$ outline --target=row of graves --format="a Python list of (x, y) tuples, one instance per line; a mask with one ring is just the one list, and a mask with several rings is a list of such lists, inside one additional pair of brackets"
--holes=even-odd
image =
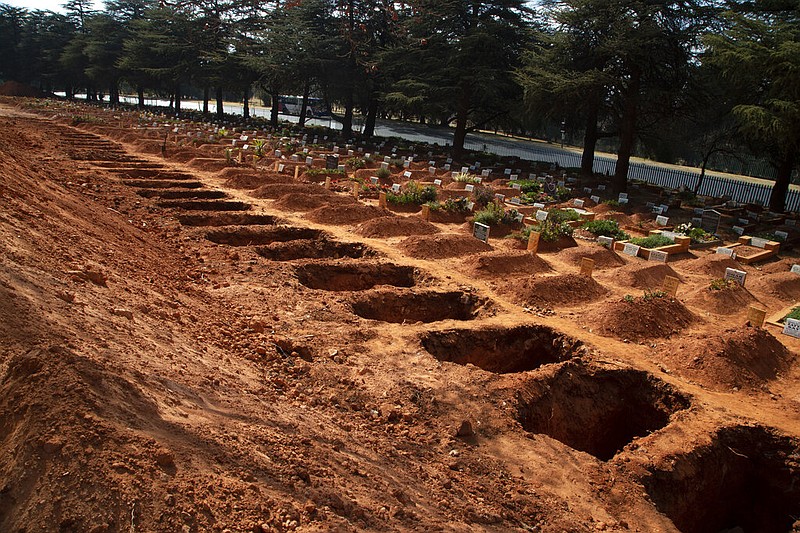
[[(772, 213), (761, 206), (696, 196), (686, 191), (668, 190), (641, 182), (630, 182), (629, 191), (612, 196), (610, 183), (602, 175), (584, 179), (548, 163), (538, 163), (516, 159), (477, 158), (467, 163), (456, 161), (440, 146), (414, 147), (384, 140), (376, 143), (352, 140), (340, 144), (333, 134), (315, 129), (294, 134), (286, 130), (277, 133), (266, 129), (238, 129), (208, 123), (152, 121), (139, 127), (163, 140), (162, 151), (190, 146), (203, 156), (191, 158), (189, 164), (207, 169), (248, 166), (265, 169), (297, 181), (312, 183), (394, 211), (419, 214), (424, 220), (441, 223), (468, 224), (473, 237), (487, 243), (494, 238), (516, 237), (530, 253), (571, 245), (575, 238), (589, 239), (618, 253), (645, 261), (664, 263), (675, 261), (692, 250), (708, 250), (748, 266), (766, 261), (800, 242), (796, 215)], [(759, 325), (770, 323), (789, 335), (800, 337), (800, 320), (786, 317), (798, 306), (792, 306), (767, 319), (767, 310), (756, 307), (749, 309), (750, 321)], [(724, 277), (745, 287), (747, 273), (730, 267)], [(598, 230), (591, 235), (582, 229), (596, 219), (616, 222)], [(675, 296), (679, 285), (677, 278), (666, 276), (663, 287), (669, 296)], [(581, 274), (591, 276), (594, 262), (587, 258), (581, 263)], [(790, 271), (800, 277), (800, 265), (793, 265)]]

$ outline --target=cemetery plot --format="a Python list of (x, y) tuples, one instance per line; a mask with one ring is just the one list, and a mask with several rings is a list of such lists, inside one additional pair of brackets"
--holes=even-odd
[(471, 364), (489, 372), (500, 374), (523, 372), (534, 370), (544, 365), (565, 361), (575, 357), (581, 357), (586, 353), (581, 342), (547, 326), (523, 325), (508, 328), (492, 327), (469, 329), (453, 329), (426, 333), (421, 338), (422, 346), (436, 359), (461, 365)]
[(221, 226), (238, 226), (261, 225), (273, 225), (281, 222), (276, 216), (269, 215), (234, 212), (227, 212), (216, 213), (179, 214), (177, 218), (182, 225), (187, 226), (204, 226), (208, 227)]
[(567, 363), (544, 375), (530, 380), (517, 394), (516, 418), (526, 431), (551, 437), (570, 447), (590, 454), (603, 461), (610, 460), (632, 441), (665, 427), (674, 413), (687, 409), (691, 405), (688, 398), (646, 372), (630, 369), (614, 370)]
[(350, 258), (355, 259), (363, 257), (374, 257), (378, 253), (361, 243), (348, 243), (335, 241), (322, 237), (314, 240), (298, 240), (274, 243), (267, 246), (256, 247), (256, 253), (266, 259), (273, 261), (293, 261), (307, 259), (331, 259)]
[(154, 179), (150, 180), (123, 180), (122, 183), (127, 186), (137, 188), (162, 189), (176, 188), (193, 189), (203, 188), (203, 184), (201, 182), (193, 180), (187, 180), (183, 181), (179, 180), (169, 180)]
[(214, 190), (184, 189), (142, 189), (135, 192), (138, 195), (147, 198), (178, 199), (219, 199), (229, 197), (224, 191)]
[(371, 264), (358, 263), (354, 264), (328, 263), (310, 263), (297, 267), (295, 272), (300, 283), (309, 288), (331, 291), (362, 291), (381, 285), (389, 285), (397, 287), (414, 287), (417, 283), (418, 274), (415, 267), (381, 263)]
[(677, 449), (671, 460), (650, 466), (650, 473), (644, 477), (643, 482), (649, 495), (660, 511), (667, 515), (682, 533), (704, 533), (712, 531), (728, 531), (791, 532), (800, 513), (800, 486), (796, 481), (800, 475), (800, 467), (795, 459), (800, 451), (800, 445), (797, 441), (760, 426), (721, 427), (709, 440), (705, 440), (689, 450)]
[(621, 300), (604, 303), (603, 307), (596, 307), (583, 314), (583, 321), (602, 335), (609, 336), (624, 340), (637, 340), (663, 338), (676, 334), (699, 319), (679, 301), (668, 297), (660, 291), (653, 291), (638, 297), (627, 295)]
[(285, 226), (270, 228), (263, 228), (241, 227), (210, 231), (206, 235), (206, 239), (217, 244), (222, 244), (232, 246), (244, 246), (263, 245), (278, 242), (318, 239), (325, 234), (320, 230)]
[(151, 168), (141, 169), (127, 169), (117, 169), (112, 171), (125, 178), (134, 179), (153, 179), (184, 180), (195, 180), (196, 178), (192, 174), (173, 170), (155, 169)]
[(370, 292), (357, 297), (352, 303), (353, 313), (363, 318), (384, 322), (399, 323), (409, 323), (420, 322), (427, 323), (450, 319), (455, 320), (473, 320), (479, 315), (486, 315), (488, 301), (472, 293), (456, 291), (440, 292), (429, 291), (413, 292), (383, 289)]
[(506, 286), (505, 290), (512, 299), (521, 305), (546, 307), (551, 306), (564, 306), (595, 301), (606, 295), (609, 291), (591, 277), (577, 274), (563, 274), (551, 276), (535, 276), (524, 279), (511, 280)]
[(179, 201), (162, 201), (157, 204), (160, 207), (171, 209), (176, 209), (188, 211), (245, 211), (250, 209), (251, 205), (247, 203), (239, 201), (225, 201), (203, 200), (191, 200)]

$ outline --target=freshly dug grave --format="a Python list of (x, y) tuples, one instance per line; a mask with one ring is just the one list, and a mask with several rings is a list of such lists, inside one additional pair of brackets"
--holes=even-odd
[(336, 225), (341, 225), (356, 224), (377, 218), (391, 216), (391, 212), (385, 209), (373, 206), (358, 204), (353, 205), (331, 206), (323, 206), (313, 210), (306, 214), (305, 218), (314, 222)]
[(748, 284), (751, 290), (769, 295), (787, 304), (790, 304), (800, 300), (800, 276), (791, 272), (782, 272), (763, 276), (754, 280)]
[(351, 197), (326, 194), (315, 194), (291, 193), (282, 196), (275, 202), (274, 207), (282, 210), (303, 212), (313, 210), (321, 207), (328, 206), (355, 205), (357, 201)]
[(237, 212), (221, 212), (213, 213), (182, 214), (178, 215), (178, 219), (181, 224), (187, 226), (199, 226), (208, 227), (231, 226), (270, 225), (278, 224), (281, 220), (276, 217), (269, 215), (265, 215)]
[(574, 449), (586, 452), (603, 461), (609, 460), (635, 439), (665, 427), (673, 414), (691, 406), (688, 398), (646, 372), (632, 369), (607, 369), (595, 368), (578, 362), (564, 364), (545, 376), (530, 379), (516, 395), (516, 418), (526, 431), (537, 434), (544, 434)]
[(441, 234), (426, 236), (412, 236), (400, 242), (397, 248), (407, 255), (419, 259), (441, 259), (482, 252), (487, 252), (492, 250), (491, 246), (470, 236), (451, 234)]
[(463, 262), (464, 270), (476, 276), (489, 278), (497, 276), (517, 275), (528, 275), (552, 272), (552, 267), (542, 258), (534, 254), (524, 251), (495, 251), (489, 253), (471, 256)]
[(364, 237), (371, 237), (375, 238), (400, 236), (429, 235), (439, 233), (442, 231), (432, 224), (418, 217), (414, 216), (407, 217), (403, 216), (381, 216), (358, 225), (355, 231), (355, 233)]
[(797, 531), (800, 514), (800, 472), (800, 442), (761, 426), (734, 426), (722, 428), (691, 449), (683, 450), (660, 463), (652, 465), (642, 481), (648, 493), (658, 509), (670, 518), (682, 533), (734, 532), (787, 533)]
[(624, 299), (616, 302), (609, 302), (601, 307), (597, 307), (584, 314), (583, 321), (588, 327), (593, 328), (599, 334), (624, 340), (636, 341), (668, 337), (681, 331), (699, 319), (692, 313), (678, 300), (666, 297), (640, 297), (628, 300)]
[(732, 284), (721, 289), (712, 289), (708, 286), (697, 288), (684, 299), (688, 305), (719, 315), (732, 315), (746, 311), (749, 305), (757, 301), (755, 297), (745, 288), (737, 284)]
[(427, 323), (450, 319), (457, 320), (472, 320), (478, 316), (487, 314), (489, 301), (469, 292), (452, 291), (446, 292), (424, 291), (420, 292), (391, 289), (381, 289), (360, 295), (352, 301), (353, 313), (363, 318), (392, 323), (411, 323), (420, 322)]
[(246, 246), (263, 245), (278, 242), (301, 240), (318, 239), (324, 235), (321, 230), (287, 226), (259, 228), (249, 227), (240, 227), (210, 231), (205, 235), (209, 241), (230, 246)]
[(255, 198), (276, 199), (287, 194), (291, 194), (295, 193), (302, 194), (335, 194), (317, 185), (294, 183), (274, 183), (260, 186), (251, 192), (250, 195)]
[(309, 288), (333, 291), (363, 291), (379, 285), (389, 285), (397, 287), (412, 287), (416, 284), (417, 272), (414, 267), (383, 263), (358, 263), (346, 264), (325, 262), (327, 263), (310, 263), (297, 267), (295, 272), (301, 284)]
[(256, 253), (269, 260), (276, 261), (292, 261), (304, 259), (331, 259), (350, 258), (355, 259), (363, 257), (374, 257), (379, 254), (362, 243), (347, 243), (334, 241), (327, 238), (320, 238), (311, 240), (300, 240), (284, 242), (277, 242), (269, 245), (256, 248)]
[(142, 189), (135, 192), (140, 196), (147, 198), (176, 199), (221, 199), (229, 196), (223, 191), (193, 188), (187, 189), (180, 188), (178, 189), (170, 189), (159, 188), (155, 189)]
[(660, 344), (653, 355), (673, 372), (713, 389), (728, 391), (734, 388), (743, 388), (756, 389), (769, 382), (790, 369), (797, 359), (779, 340), (766, 330), (745, 325), (739, 327), (726, 329), (718, 334), (696, 334), (684, 335), (665, 344)]
[(608, 294), (608, 290), (591, 277), (575, 274), (563, 274), (552, 276), (532, 276), (506, 285), (505, 291), (511, 299), (524, 306), (537, 306), (541, 307), (554, 306), (561, 306), (595, 301)]
[(724, 278), (726, 268), (731, 268), (739, 270), (744, 270), (743, 266), (736, 261), (724, 255), (713, 253), (708, 253), (696, 259), (682, 263), (682, 266), (687, 272), (707, 275), (714, 279)]
[(566, 263), (575, 265), (576, 267), (580, 265), (581, 259), (586, 258), (594, 260), (594, 268), (598, 270), (620, 267), (625, 264), (625, 260), (615, 252), (605, 247), (598, 245), (593, 246), (582, 246), (575, 248), (567, 248), (556, 254), (556, 257)]
[(635, 262), (614, 271), (614, 282), (621, 286), (643, 289), (660, 289), (663, 285), (664, 280), (668, 276), (675, 277), (682, 281), (683, 279), (671, 266), (664, 264), (657, 264), (646, 262)]
[(252, 169), (230, 168), (226, 168), (219, 172), (218, 176), (226, 180), (224, 186), (230, 188), (240, 190), (252, 190), (268, 184), (274, 184), (285, 183), (293, 181), (290, 177), (272, 173), (260, 172)]
[(206, 200), (175, 200), (171, 201), (164, 201), (158, 202), (158, 207), (191, 211), (245, 211), (250, 209), (251, 205), (240, 201)]
[(453, 329), (426, 333), (421, 338), (421, 342), (426, 351), (438, 360), (463, 365), (471, 364), (489, 372), (500, 374), (524, 372), (536, 369), (543, 365), (560, 362), (584, 355), (586, 351), (580, 341), (547, 326), (534, 325), (507, 327), (493, 327), (470, 329)]

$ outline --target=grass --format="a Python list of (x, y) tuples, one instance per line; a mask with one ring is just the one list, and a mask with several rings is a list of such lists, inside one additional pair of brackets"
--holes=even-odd
[(716, 291), (729, 290), (733, 290), (737, 289), (739, 285), (735, 280), (719, 278), (711, 281), (709, 286), (709, 290)]
[(631, 239), (630, 240), (631, 243), (645, 248), (652, 249), (660, 247), (674, 244), (672, 240), (664, 236), (659, 234), (660, 235), (651, 235), (647, 237), (643, 237)]
[(630, 235), (623, 231), (619, 226), (617, 221), (613, 220), (595, 220), (587, 222), (587, 223), (581, 228), (597, 236), (604, 236), (613, 238), (616, 240), (625, 240), (630, 239)]
[(800, 306), (796, 307), (794, 307), (789, 313), (780, 320), (780, 323), (785, 323), (786, 319), (791, 319), (800, 320)]

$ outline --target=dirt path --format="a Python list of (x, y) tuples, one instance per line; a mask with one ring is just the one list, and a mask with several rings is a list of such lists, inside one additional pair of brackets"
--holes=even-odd
[[(593, 286), (578, 276), (577, 250), (532, 256), (497, 238), (489, 251), (441, 257), (475, 245), (457, 224), (435, 224), (441, 232), (430, 236), (373, 238), (359, 236), (358, 224), (336, 221), (358, 210), (346, 204), (320, 224), (308, 212), (280, 209), (279, 200), (256, 198), (247, 190), (230, 187), (225, 172), (201, 170), (185, 154), (222, 159), (218, 149), (168, 147), (165, 159), (160, 154), (161, 139), (136, 126), (136, 116), (116, 113), (71, 126), (101, 112), (45, 108), (36, 113), (17, 110), (8, 99), (0, 108), (0, 340), (0, 531), (14, 531), (564, 531), (790, 531), (800, 511), (797, 486), (800, 401), (797, 358), (800, 341), (746, 325), (746, 312), (695, 293), (708, 285), (716, 258), (699, 254), (668, 264), (683, 281), (675, 302), (623, 301), (662, 281), (665, 272), (635, 258), (613, 257), (595, 272)], [(748, 298), (774, 308), (800, 300), (792, 283), (763, 268), (744, 267), (748, 272)]]

